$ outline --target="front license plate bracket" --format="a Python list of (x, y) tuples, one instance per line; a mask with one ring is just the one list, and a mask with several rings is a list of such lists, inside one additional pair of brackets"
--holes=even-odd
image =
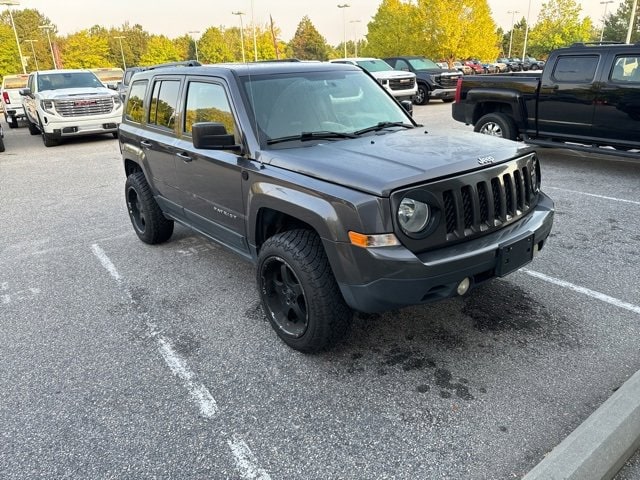
[(505, 243), (499, 245), (497, 256), (496, 275), (502, 277), (516, 270), (532, 261), (534, 252), (534, 234), (530, 233)]

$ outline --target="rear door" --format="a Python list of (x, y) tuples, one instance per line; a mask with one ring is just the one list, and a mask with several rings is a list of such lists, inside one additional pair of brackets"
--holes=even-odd
[(197, 122), (219, 122), (225, 126), (227, 133), (232, 134), (236, 137), (236, 143), (240, 143), (240, 131), (237, 120), (237, 116), (224, 81), (213, 77), (192, 77), (186, 79), (185, 92), (181, 105), (183, 112), (179, 139), (174, 147), (176, 157), (177, 184), (183, 200), (184, 212), (191, 224), (241, 254), (248, 255), (249, 251), (246, 235), (244, 207), (242, 192), (242, 174), (244, 159), (232, 150), (199, 150), (194, 148), (192, 141), (192, 125)]
[(538, 134), (542, 137), (561, 137), (579, 140), (590, 136), (592, 132), (595, 102), (598, 91), (596, 76), (603, 59), (601, 54), (595, 52), (587, 54), (568, 54), (558, 56), (554, 65), (546, 65), (540, 88), (538, 104)]
[(593, 134), (599, 141), (619, 141), (636, 146), (640, 146), (640, 45), (634, 49), (625, 49), (624, 53), (617, 54), (612, 51), (606, 63), (610, 67), (604, 70), (601, 83), (602, 86), (596, 100), (595, 108)]

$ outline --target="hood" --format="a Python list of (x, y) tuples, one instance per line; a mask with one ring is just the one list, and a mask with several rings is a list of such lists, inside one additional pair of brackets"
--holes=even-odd
[(410, 72), (398, 71), (393, 71), (383, 71), (371, 72), (371, 75), (378, 79), (386, 80), (395, 79), (415, 78), (415, 74)]
[(39, 96), (44, 99), (53, 99), (51, 100), (66, 98), (75, 97), (106, 96), (116, 96), (115, 92), (105, 87), (98, 87), (96, 88), (74, 88), (51, 90), (46, 90), (38, 92)]
[(472, 132), (457, 132), (453, 135), (444, 132), (426, 133), (424, 126), (413, 129), (338, 141), (327, 140), (320, 143), (311, 143), (307, 146), (276, 150), (260, 151), (260, 159), (267, 164), (347, 187), (379, 196), (388, 196), (396, 189), (484, 168), (478, 160), (492, 157), (494, 161), (485, 165), (488, 167), (532, 151), (530, 147), (511, 141)]

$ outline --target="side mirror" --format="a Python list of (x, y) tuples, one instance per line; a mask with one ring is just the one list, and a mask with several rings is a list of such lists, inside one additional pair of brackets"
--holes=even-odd
[(413, 104), (411, 100), (402, 100), (400, 103), (403, 108), (412, 116), (413, 114)]
[(194, 147), (200, 149), (225, 150), (241, 150), (241, 146), (235, 143), (235, 138), (233, 134), (228, 134), (224, 125), (217, 122), (199, 122), (192, 125), (192, 139)]
[(32, 93), (30, 88), (23, 88), (19, 90), (19, 94), (22, 96), (32, 96)]
[(117, 90), (117, 85), (112, 83), (108, 83), (107, 82), (106, 87), (109, 89), (113, 90)]

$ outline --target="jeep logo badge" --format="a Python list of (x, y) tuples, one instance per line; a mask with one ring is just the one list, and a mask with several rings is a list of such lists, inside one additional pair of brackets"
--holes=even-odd
[(484, 156), (478, 158), (478, 162), (480, 165), (484, 165), (493, 163), (495, 160), (493, 156)]

